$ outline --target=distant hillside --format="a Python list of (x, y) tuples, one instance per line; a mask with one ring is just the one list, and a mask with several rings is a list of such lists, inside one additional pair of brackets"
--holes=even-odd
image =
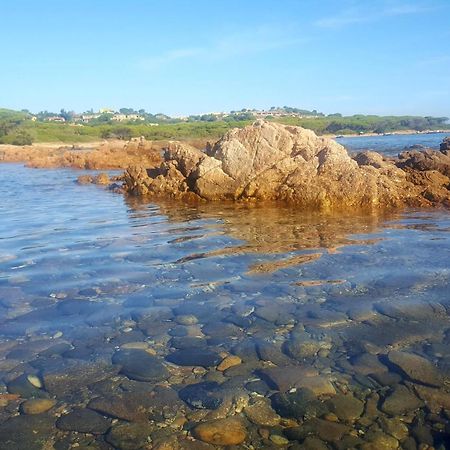
[(130, 108), (122, 108), (119, 112), (107, 111), (96, 113), (91, 111), (80, 115), (62, 110), (57, 114), (45, 111), (35, 115), (25, 110), (19, 112), (0, 108), (0, 143), (19, 145), (26, 145), (35, 142), (52, 142), (71, 143), (95, 141), (100, 139), (115, 138), (127, 140), (133, 137), (144, 136), (150, 140), (160, 140), (175, 139), (180, 140), (197, 138), (214, 140), (231, 128), (244, 126), (259, 118), (286, 124), (300, 126), (313, 130), (318, 134), (344, 134), (384, 133), (405, 130), (425, 131), (450, 128), (447, 117), (393, 116), (359, 115), (343, 116), (337, 113), (326, 116), (319, 112), (287, 107), (272, 107), (269, 111), (244, 110), (227, 113), (213, 113), (183, 118), (172, 118), (163, 114), (150, 114), (143, 110), (135, 111)]

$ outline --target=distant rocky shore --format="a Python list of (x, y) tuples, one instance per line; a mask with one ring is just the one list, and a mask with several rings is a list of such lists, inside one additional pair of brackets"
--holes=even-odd
[(352, 158), (343, 146), (330, 139), (318, 136), (311, 130), (259, 120), (252, 125), (241, 129), (232, 129), (213, 145), (208, 145), (205, 152), (181, 142), (170, 142), (165, 151), (163, 163), (158, 168), (135, 165), (128, 168), (124, 176), (124, 190), (129, 194), (203, 201), (228, 200), (236, 201), (263, 200), (278, 200), (290, 202), (302, 207), (318, 209), (414, 206), (450, 206), (450, 139), (445, 140), (438, 151), (412, 148), (402, 153), (395, 159), (389, 159), (375, 152), (363, 152)]
[(162, 149), (168, 143), (163, 141), (157, 142), (147, 140), (143, 138), (134, 138), (129, 141), (115, 140), (106, 140), (99, 142), (73, 145), (43, 144), (24, 146), (0, 145), (0, 162), (24, 162), (28, 167), (39, 168), (50, 168), (65, 167), (79, 169), (106, 170), (113, 169), (124, 169), (133, 164), (149, 167), (159, 165), (162, 161), (161, 155)]

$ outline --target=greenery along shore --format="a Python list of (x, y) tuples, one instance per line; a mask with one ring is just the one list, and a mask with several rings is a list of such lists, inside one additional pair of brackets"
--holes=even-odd
[(325, 115), (316, 111), (309, 111), (286, 107), (272, 107), (269, 111), (243, 110), (237, 112), (208, 114), (175, 119), (162, 114), (153, 115), (142, 110), (136, 111), (129, 108), (122, 108), (119, 112), (107, 111), (96, 113), (90, 112), (80, 115), (62, 110), (59, 114), (44, 112), (34, 115), (27, 110), (19, 111), (0, 109), (0, 144), (27, 145), (32, 143), (47, 142), (78, 143), (108, 138), (117, 138), (127, 140), (133, 137), (143, 136), (150, 140), (216, 139), (225, 133), (229, 128), (244, 127), (262, 116), (267, 120), (290, 125), (300, 126), (314, 131), (320, 135), (328, 134), (383, 133), (406, 130), (420, 131), (445, 129), (449, 127), (447, 117), (393, 116), (359, 115), (345, 116), (338, 114)]

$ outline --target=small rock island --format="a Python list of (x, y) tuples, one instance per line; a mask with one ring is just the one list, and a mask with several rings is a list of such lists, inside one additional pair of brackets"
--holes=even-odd
[(450, 140), (444, 141), (439, 152), (431, 149), (419, 150), (411, 149), (400, 154), (398, 158), (387, 158), (376, 152), (367, 151), (352, 157), (342, 145), (328, 138), (317, 136), (312, 130), (260, 120), (242, 129), (232, 129), (213, 145), (208, 145), (205, 152), (179, 141), (170, 142), (164, 153), (164, 160), (158, 168), (150, 169), (140, 166), (131, 166), (124, 175), (124, 189), (128, 194), (202, 201), (254, 201), (276, 200), (289, 202), (303, 208), (327, 209), (360, 208), (450, 206)]

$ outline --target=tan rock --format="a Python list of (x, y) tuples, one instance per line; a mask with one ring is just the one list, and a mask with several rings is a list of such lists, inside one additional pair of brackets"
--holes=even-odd
[(194, 437), (205, 442), (217, 445), (238, 445), (245, 441), (247, 434), (247, 432), (242, 420), (236, 417), (230, 417), (228, 418), (215, 420), (199, 424), (191, 431)]
[(258, 400), (252, 404), (245, 407), (244, 412), (248, 419), (252, 422), (257, 425), (268, 426), (275, 426), (280, 423), (281, 417), (277, 414), (275, 412), (270, 405), (270, 403), (266, 398)]
[(231, 367), (238, 365), (242, 363), (242, 361), (240, 357), (236, 355), (230, 355), (223, 359), (221, 363), (217, 366), (217, 370), (222, 371), (222, 372), (226, 370)]
[(443, 409), (450, 410), (450, 393), (445, 391), (441, 389), (437, 389), (425, 386), (414, 384), (413, 386), (416, 393), (425, 403), (432, 412), (439, 413)]
[(53, 407), (56, 403), (56, 401), (52, 399), (32, 399), (28, 400), (21, 405), (21, 408), (24, 414), (31, 415), (40, 414), (47, 411)]
[(412, 178), (409, 182), (408, 173), (417, 170), (408, 166), (406, 171), (377, 153), (364, 154), (352, 159), (344, 147), (332, 140), (317, 136), (311, 130), (258, 120), (253, 125), (229, 131), (205, 153), (189, 145), (178, 142), (170, 143), (165, 154), (165, 160), (151, 176), (143, 169), (131, 168), (125, 176), (127, 190), (133, 193), (209, 200), (244, 199), (269, 200), (285, 200), (306, 207), (325, 209), (356, 207), (380, 207), (406, 205), (419, 206), (450, 202), (450, 192), (445, 192), (445, 183), (435, 193), (433, 180), (421, 180), (420, 186)]
[(443, 382), (444, 382), (442, 374), (438, 371), (437, 367), (432, 364), (428, 359), (415, 354), (402, 351), (392, 351), (388, 353), (388, 358), (391, 363), (398, 367), (412, 380), (421, 383), (437, 387), (442, 386)]
[(303, 382), (299, 383), (299, 387), (307, 388), (314, 392), (315, 396), (328, 395), (335, 395), (336, 391), (333, 385), (327, 377), (321, 376), (316, 377), (308, 377), (303, 380)]

